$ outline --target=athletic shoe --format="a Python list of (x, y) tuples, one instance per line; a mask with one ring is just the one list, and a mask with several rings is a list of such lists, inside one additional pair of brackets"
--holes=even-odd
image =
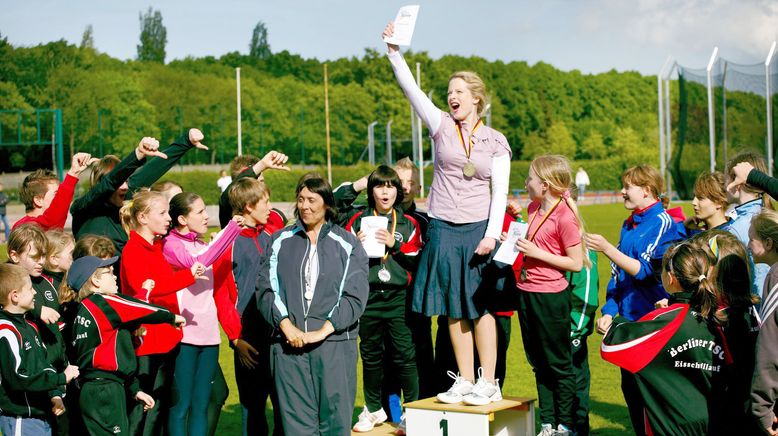
[(465, 404), (469, 405), (478, 406), (488, 405), (492, 402), (501, 401), (502, 399), (501, 391), (499, 385), (495, 379), (495, 383), (488, 382), (483, 376), (483, 371), (480, 367), (478, 371), (479, 378), (471, 393), (465, 396), (463, 400)]
[(554, 435), (559, 436), (574, 436), (575, 434), (572, 430), (565, 426), (561, 424), (560, 423), (554, 433)]
[(380, 409), (376, 412), (371, 413), (365, 405), (361, 413), (360, 413), (358, 421), (353, 427), (354, 432), (369, 432), (377, 425), (385, 422), (388, 418), (383, 408)]
[(447, 371), (447, 373), (451, 378), (455, 380), (450, 389), (447, 392), (439, 393), (436, 398), (441, 402), (449, 404), (456, 404), (462, 402), (465, 395), (469, 394), (473, 390), (474, 384), (451, 371)]
[(399, 425), (394, 434), (397, 436), (406, 436), (406, 421), (404, 413), (401, 417), (401, 420)]
[(554, 436), (556, 432), (554, 429), (552, 424), (545, 423), (541, 425), (541, 430), (539, 434), (536, 436)]

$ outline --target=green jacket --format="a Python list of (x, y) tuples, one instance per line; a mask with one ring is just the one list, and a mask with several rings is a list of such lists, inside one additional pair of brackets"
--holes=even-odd
[(588, 256), (592, 264), (591, 268), (584, 267), (580, 272), (572, 273), (568, 273), (568, 280), (570, 284), (571, 294), (571, 340), (583, 339), (589, 336), (593, 331), (593, 326), (594, 316), (599, 304), (599, 294), (598, 289), (599, 285), (597, 252), (588, 249)]
[(52, 406), (50, 399), (55, 396), (63, 396), (66, 379), (64, 372), (57, 372), (52, 365), (47, 362), (46, 347), (41, 340), (34, 325), (28, 321), (24, 315), (0, 311), (0, 409), (3, 415), (10, 416), (45, 418)]
[(153, 158), (144, 163), (147, 159), (138, 160), (134, 150), (84, 195), (73, 202), (70, 209), (72, 216), (73, 232), (78, 240), (88, 234), (105, 236), (111, 239), (117, 250), (117, 254), (121, 252), (128, 239), (128, 235), (121, 225), (119, 213), (120, 208), (108, 202), (111, 196), (126, 180), (128, 184), (128, 191), (124, 199), (131, 199), (132, 195), (141, 188), (151, 186), (179, 161), (184, 154), (193, 147), (188, 138), (188, 134), (184, 134), (178, 138), (162, 152), (168, 155), (168, 159)]

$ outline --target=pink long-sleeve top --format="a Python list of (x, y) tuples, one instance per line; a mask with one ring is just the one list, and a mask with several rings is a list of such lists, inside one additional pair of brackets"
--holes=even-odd
[[(202, 263), (207, 269), (204, 275), (209, 280), (196, 280), (195, 283), (183, 289), (177, 293), (178, 302), (180, 313), (186, 320), (186, 324), (183, 328), (183, 343), (194, 345), (219, 345), (220, 339), (218, 313), (230, 309), (221, 307), (223, 303), (214, 298), (214, 290), (215, 286), (212, 265), (231, 245), (240, 232), (240, 228), (234, 221), (230, 221), (227, 227), (221, 231), (215, 240), (208, 244), (199, 239), (198, 234), (191, 232), (184, 234), (174, 229), (164, 239), (163, 253), (167, 261), (176, 269), (189, 269), (196, 262)], [(236, 339), (240, 331), (240, 325), (222, 325), (230, 340)]]

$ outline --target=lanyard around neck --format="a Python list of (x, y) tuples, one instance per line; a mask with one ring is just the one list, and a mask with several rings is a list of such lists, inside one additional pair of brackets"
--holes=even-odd
[[(392, 212), (392, 227), (390, 235), (390, 237), (394, 238), (394, 234), (396, 229), (397, 224), (397, 220), (396, 211), (393, 207)], [(386, 261), (389, 255), (388, 249), (382, 259), (382, 263)], [(377, 209), (373, 211), (374, 216), (378, 216), (378, 214)]]
[[(545, 215), (537, 227), (532, 234), (528, 239), (529, 241), (533, 241), (536, 235), (539, 230), (549, 217), (562, 201), (561, 196), (557, 201), (552, 207)], [(528, 228), (531, 228), (534, 221), (540, 209), (539, 206), (533, 215), (530, 221)]]
[(476, 130), (482, 125), (481, 119), (479, 119), (474, 126), (472, 130), (469, 135), (467, 145), (465, 145), (465, 140), (461, 128), (460, 123), (456, 122), (456, 129), (467, 158), (469, 161), (471, 153), (473, 144), (472, 137)]

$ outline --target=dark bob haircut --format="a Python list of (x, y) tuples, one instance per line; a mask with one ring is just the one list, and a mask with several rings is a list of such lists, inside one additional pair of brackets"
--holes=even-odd
[[(297, 185), (296, 189), (295, 196), (299, 197), (301, 191), (306, 188), (311, 192), (322, 197), (326, 208), (325, 219), (331, 221), (335, 221), (337, 217), (337, 211), (334, 198), (333, 191), (327, 180), (317, 173), (311, 172), (302, 176)], [(299, 211), (296, 207), (294, 212), (296, 219), (300, 220)]]
[(396, 171), (387, 165), (380, 165), (369, 175), (367, 188), (368, 196), (368, 204), (371, 208), (375, 208), (375, 200), (373, 194), (373, 190), (375, 187), (386, 186), (394, 186), (397, 191), (397, 196), (394, 204), (397, 205), (402, 204), (403, 200), (403, 192), (402, 183)]

